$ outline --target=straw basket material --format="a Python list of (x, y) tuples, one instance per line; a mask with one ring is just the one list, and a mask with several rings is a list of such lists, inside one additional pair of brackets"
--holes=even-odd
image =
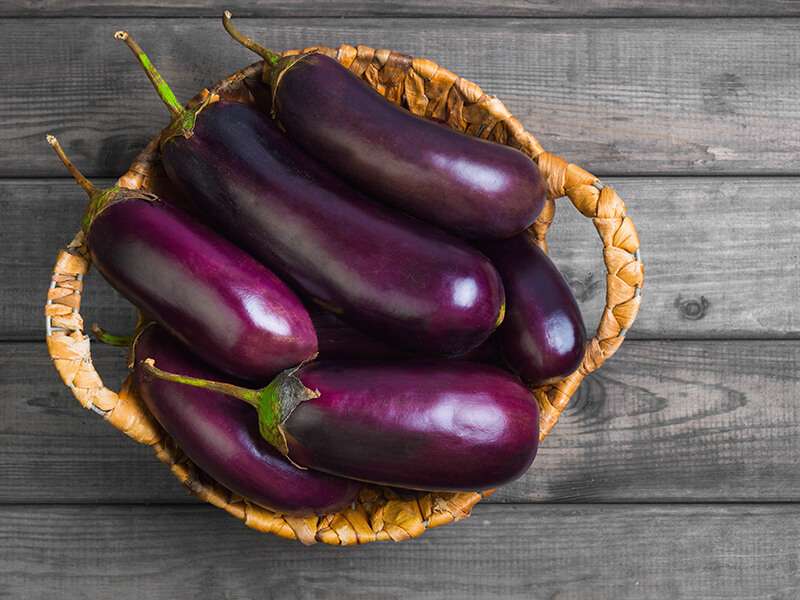
[[(592, 220), (600, 236), (607, 273), (606, 305), (596, 333), (588, 343), (586, 355), (578, 370), (558, 383), (531, 390), (540, 408), (541, 439), (549, 433), (584, 377), (596, 369), (619, 348), (639, 309), (643, 272), (636, 230), (616, 192), (586, 171), (547, 152), (498, 99), (485, 95), (480, 87), (429, 61), (384, 50), (343, 45), (337, 49), (315, 48), (335, 58), (388, 99), (407, 108), (413, 113), (443, 120), (455, 129), (520, 149), (536, 162), (547, 182), (547, 205), (532, 228), (539, 245), (546, 250), (545, 236), (554, 214), (554, 200), (566, 195), (581, 214)], [(93, 410), (131, 438), (154, 449), (156, 455), (193, 494), (241, 519), (249, 527), (309, 544), (317, 541), (335, 545), (358, 544), (381, 540), (401, 541), (419, 536), (427, 529), (467, 517), (475, 504), (489, 492), (440, 493), (411, 493), (403, 497), (389, 489), (366, 485), (355, 505), (339, 513), (301, 518), (280, 515), (241, 499), (205, 475), (188, 459), (151, 416), (126, 380), (118, 393), (104, 386), (92, 363), (89, 340), (79, 311), (84, 277), (91, 265), (81, 232), (57, 257), (45, 309), (48, 350), (62, 379), (84, 408)], [(157, 157), (157, 137), (149, 144), (119, 181), (122, 186), (158, 192), (167, 185)], [(263, 64), (258, 62), (234, 74), (194, 99), (193, 104), (209, 93), (244, 102), (253, 102), (246, 80), (260, 76)]]

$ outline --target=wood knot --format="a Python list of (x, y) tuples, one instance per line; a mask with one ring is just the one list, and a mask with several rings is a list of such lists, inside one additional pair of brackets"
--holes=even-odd
[(706, 297), (701, 295), (699, 298), (690, 298), (684, 299), (680, 294), (676, 299), (674, 305), (677, 308), (682, 319), (695, 321), (704, 318), (710, 304)]
[(567, 269), (564, 274), (575, 298), (581, 303), (586, 302), (596, 296), (602, 287), (602, 282), (594, 278), (594, 273), (589, 272), (582, 278), (573, 276)]

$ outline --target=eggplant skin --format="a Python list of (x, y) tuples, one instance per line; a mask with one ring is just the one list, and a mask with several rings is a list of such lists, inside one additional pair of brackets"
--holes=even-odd
[(538, 408), (531, 394), (514, 376), (495, 367), (459, 361), (366, 364), (321, 361), (304, 365), (295, 374), (304, 386), (319, 393), (319, 397), (300, 403), (283, 423), (290, 458), (300, 465), (363, 481), (412, 489), (440, 491), (485, 489), (507, 483), (521, 476), (531, 465), (538, 446)]
[(314, 307), (309, 307), (309, 312), (317, 334), (320, 359), (351, 360), (411, 360), (415, 355), (397, 345), (368, 335), (359, 330), (352, 327), (333, 314)]
[(266, 115), (251, 106), (223, 101), (210, 105), (199, 114), (191, 138), (173, 137), (161, 150), (166, 173), (193, 201), (205, 220), (293, 284), (296, 289), (371, 336), (389, 339), (414, 351), (455, 356), (478, 346), (494, 331), (503, 314), (504, 295), (500, 277), (488, 259), (466, 243), (423, 222), (380, 206), (356, 191), (299, 148)]
[(178, 210), (160, 201), (124, 200), (109, 205), (93, 220), (87, 240), (94, 264), (111, 285), (146, 313), (166, 327), (197, 355), (213, 366), (237, 377), (262, 380), (312, 357), (317, 352), (317, 339), (309, 315), (296, 295), (275, 275), (240, 249)]
[[(135, 343), (135, 382), (140, 396), (152, 414), (196, 465), (233, 492), (261, 506), (288, 515), (326, 514), (345, 507), (354, 500), (361, 486), (357, 482), (335, 477), (316, 471), (299, 469), (290, 463), (260, 436), (256, 413), (252, 407), (240, 400), (215, 392), (157, 379), (146, 374), (141, 366), (143, 359), (153, 358), (159, 366), (182, 375), (225, 380), (224, 376), (202, 365), (160, 326), (151, 325), (142, 332)], [(228, 382), (237, 383), (229, 377)]]
[[(333, 314), (314, 307), (308, 307), (317, 334), (320, 360), (374, 361), (419, 361), (421, 353), (413, 353), (395, 344), (370, 336), (350, 326)], [(497, 341), (493, 334), (481, 345), (466, 353), (452, 360), (462, 360), (493, 365), (501, 368), (505, 366)]]
[(467, 135), (418, 116), (386, 100), (333, 58), (313, 52), (298, 61), (295, 56), (283, 60), (294, 62), (281, 73), (274, 86), (274, 112), (280, 124), (297, 144), (370, 196), (468, 238), (506, 238), (521, 232), (532, 224), (544, 205), (545, 185), (537, 166), (528, 156), (510, 147)]
[(507, 296), (507, 312), (504, 321), (494, 337), (498, 338), (505, 361), (529, 385), (540, 385), (555, 382), (575, 371), (583, 359), (586, 343), (586, 332), (580, 310), (567, 282), (552, 261), (535, 243), (528, 233), (506, 240), (484, 244), (482, 248), (491, 258), (502, 275)]

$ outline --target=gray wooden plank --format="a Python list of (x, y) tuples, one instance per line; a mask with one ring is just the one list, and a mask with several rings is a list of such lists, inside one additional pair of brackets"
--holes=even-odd
[[(533, 468), (521, 479), (497, 492), (491, 502), (569, 502), (800, 501), (800, 476), (796, 463), (800, 450), (800, 405), (796, 402), (800, 367), (800, 341), (751, 341), (703, 342), (677, 341), (644, 342), (629, 340), (614, 358), (582, 386), (552, 435), (544, 442)], [(189, 496), (146, 448), (134, 444), (95, 415), (82, 409), (57, 379), (41, 344), (5, 343), (0, 348), (0, 460), (0, 502), (191, 502)], [(109, 386), (117, 386), (124, 374), (124, 353), (115, 349), (94, 347), (98, 369)]]
[[(798, 337), (800, 333), (800, 304), (791, 300), (800, 296), (800, 221), (796, 218), (800, 179), (772, 178), (638, 178), (607, 180), (619, 190), (640, 233), (646, 277), (641, 313), (629, 335), (633, 338), (774, 337)], [(5, 218), (5, 246), (0, 262), (4, 276), (4, 287), (0, 289), (0, 339), (41, 339), (43, 332), (42, 304), (57, 248), (68, 241), (77, 229), (86, 199), (82, 191), (69, 180), (0, 180), (0, 212)], [(591, 224), (565, 202), (559, 206), (551, 235), (551, 252), (556, 262), (570, 280), (590, 330), (597, 326), (605, 299), (605, 274), (599, 242)], [(88, 323), (98, 321), (110, 329), (123, 330), (134, 324), (133, 309), (93, 272), (86, 285), (83, 313)]]
[(403, 2), (390, 2), (386, 0), (349, 0), (334, 2), (319, 2), (315, 0), (297, 0), (291, 3), (274, 0), (192, 0), (188, 1), (168, 0), (155, 3), (151, 0), (5, 0), (0, 6), (0, 16), (25, 16), (30, 17), (53, 16), (143, 16), (178, 17), (217, 16), (226, 8), (241, 16), (262, 17), (342, 17), (351, 18), (380, 16), (473, 17), (646, 17), (772, 17), (800, 16), (800, 6), (794, 0), (761, 0), (757, 3), (744, 0), (667, 0), (656, 2), (640, 0), (511, 0), (503, 3), (493, 0), (454, 0), (435, 2), (426, 2), (422, 0), (407, 0)]
[[(247, 32), (277, 48), (348, 42), (382, 46), (434, 59), (458, 73), (480, 83), (488, 93), (495, 94), (551, 149), (602, 175), (658, 173), (798, 173), (800, 71), (798, 67), (800, 22), (796, 19), (608, 19), (604, 20), (454, 19), (301, 19), (244, 19), (239, 23)], [(76, 148), (75, 157), (91, 175), (117, 175), (151, 135), (166, 123), (166, 113), (125, 47), (111, 38), (114, 30), (124, 26), (139, 37), (182, 99), (253, 59), (253, 55), (228, 39), (217, 19), (173, 19), (103, 18), (7, 20), (0, 23), (0, 53), (16, 68), (0, 71), (0, 143), (7, 155), (0, 165), (0, 176), (52, 176), (62, 171), (41, 140), (48, 130), (61, 135), (62, 141)]]
[(252, 531), (217, 510), (203, 507), (0, 507), (0, 577), (3, 597), (28, 599), (113, 597), (119, 600), (147, 597), (177, 599), (202, 597), (298, 599), (503, 598), (585, 600), (645, 598), (649, 600), (682, 598), (790, 600), (800, 595), (798, 540), (800, 533), (800, 507), (793, 505), (753, 506), (684, 505), (680, 506), (478, 506), (468, 520), (427, 532), (420, 539), (399, 544), (385, 543), (353, 548), (306, 547)]

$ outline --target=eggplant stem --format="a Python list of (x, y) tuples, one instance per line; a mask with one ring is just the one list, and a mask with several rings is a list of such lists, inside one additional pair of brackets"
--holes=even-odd
[(148, 56), (128, 32), (124, 31), (118, 31), (113, 35), (116, 39), (124, 41), (131, 50), (143, 68), (148, 78), (151, 82), (162, 100), (174, 118), (179, 118), (186, 112), (183, 106), (177, 99), (169, 86), (150, 60)]
[(178, 383), (222, 393), (244, 401), (257, 408), (259, 397), (261, 390), (254, 390), (231, 384), (216, 381), (170, 373), (162, 370), (156, 367), (154, 359), (148, 358), (143, 361), (143, 366), (148, 373), (162, 380)]
[(116, 347), (130, 347), (136, 337), (136, 333), (124, 336), (112, 334), (108, 332), (96, 323), (91, 326), (91, 330), (97, 340), (104, 344)]
[(87, 179), (69, 159), (55, 136), (51, 134), (47, 134), (46, 139), (49, 144), (54, 150), (57, 155), (77, 183), (88, 195), (91, 198), (97, 194), (99, 190)]
[(273, 66), (281, 59), (280, 55), (256, 42), (251, 38), (241, 33), (232, 23), (232, 13), (226, 9), (223, 14), (223, 26), (232, 38), (244, 46), (260, 56), (269, 64)]

